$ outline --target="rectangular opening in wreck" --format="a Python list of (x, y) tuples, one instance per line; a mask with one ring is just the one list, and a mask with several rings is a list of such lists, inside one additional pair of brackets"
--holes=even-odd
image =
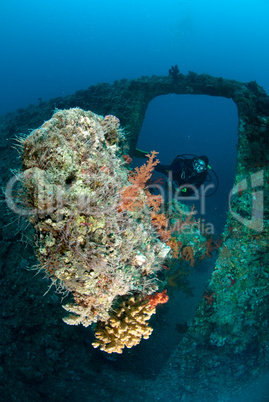
[[(154, 98), (149, 104), (137, 144), (137, 148), (147, 151), (155, 150), (159, 152), (158, 157), (161, 164), (170, 165), (177, 155), (188, 154), (199, 156), (206, 155), (209, 159), (209, 166), (213, 169), (208, 169), (209, 173), (208, 179), (212, 182), (207, 182), (206, 197), (202, 197), (198, 200), (184, 198), (184, 203), (194, 205), (204, 226), (202, 230), (213, 229), (213, 234), (219, 237), (224, 227), (228, 205), (229, 194), (234, 184), (237, 153), (238, 129), (238, 114), (236, 104), (230, 99), (204, 95), (179, 95), (171, 94)], [(220, 182), (217, 191), (210, 197), (217, 185), (217, 177)]]

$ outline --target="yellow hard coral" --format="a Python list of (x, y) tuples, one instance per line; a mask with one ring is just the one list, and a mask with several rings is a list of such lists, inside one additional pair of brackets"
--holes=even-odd
[(94, 348), (100, 347), (101, 350), (110, 353), (117, 353), (121, 354), (125, 347), (130, 348), (140, 343), (141, 338), (148, 339), (153, 330), (148, 324), (148, 321), (152, 315), (156, 313), (156, 309), (151, 307), (147, 299), (145, 300), (140, 296), (136, 298), (132, 297), (127, 301), (122, 303), (119, 307), (118, 311), (104, 323), (98, 323), (95, 329), (95, 335), (97, 339), (93, 344)]

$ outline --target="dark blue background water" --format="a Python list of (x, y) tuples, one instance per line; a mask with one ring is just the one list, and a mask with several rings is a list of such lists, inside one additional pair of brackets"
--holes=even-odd
[(86, 88), (98, 82), (111, 82), (118, 79), (139, 77), (143, 75), (166, 75), (171, 65), (178, 64), (180, 71), (186, 73), (190, 70), (243, 81), (255, 80), (269, 92), (269, 55), (268, 51), (269, 35), (269, 2), (265, 0), (234, 1), (192, 0), (168, 0), (164, 1), (148, 0), (26, 0), (2, 0), (0, 8), (0, 38), (1, 43), (0, 74), (0, 114), (38, 102), (38, 98), (47, 99), (72, 93), (78, 89)]

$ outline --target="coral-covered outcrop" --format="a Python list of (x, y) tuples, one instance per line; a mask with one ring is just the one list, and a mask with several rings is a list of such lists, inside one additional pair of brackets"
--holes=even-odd
[[(23, 183), (25, 190), (24, 202), (29, 214), (29, 218), (36, 230), (36, 254), (42, 269), (60, 292), (73, 294), (74, 300), (62, 306), (71, 314), (63, 320), (68, 324), (75, 325), (82, 324), (86, 327), (95, 322), (108, 320), (113, 306), (117, 298), (137, 293), (144, 297), (158, 290), (156, 275), (170, 248), (158, 238), (158, 234), (152, 227), (151, 217), (150, 196), (142, 186), (151, 174), (154, 155), (149, 156), (149, 163), (136, 172), (136, 177), (141, 170), (145, 177), (139, 179), (140, 187), (133, 175), (130, 183), (128, 179), (130, 175), (125, 162), (121, 155), (120, 143), (122, 136), (118, 118), (110, 115), (103, 117), (77, 108), (56, 112), (51, 119), (22, 140)], [(133, 202), (132, 208), (125, 206), (129, 201)]]

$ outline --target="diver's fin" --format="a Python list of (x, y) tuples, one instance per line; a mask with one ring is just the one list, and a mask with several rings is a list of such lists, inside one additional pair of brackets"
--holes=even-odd
[(146, 154), (147, 155), (150, 153), (136, 148), (134, 154), (135, 157), (140, 158), (146, 158)]

